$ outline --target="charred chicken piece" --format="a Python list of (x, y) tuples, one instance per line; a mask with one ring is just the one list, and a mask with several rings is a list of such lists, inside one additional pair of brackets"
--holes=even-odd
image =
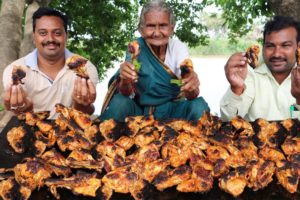
[(278, 133), (279, 129), (280, 131), (280, 125), (275, 122), (270, 123), (267, 121), (263, 119), (256, 119), (254, 123), (254, 129), (257, 129), (257, 133), (255, 136), (255, 142), (256, 142), (258, 147), (261, 148), (262, 148), (266, 146), (274, 148), (279, 147), (280, 136), (281, 137), (283, 136)]
[(40, 111), (42, 112), (37, 112), (33, 113), (29, 112), (22, 113), (18, 115), (18, 119), (21, 120), (25, 121), (25, 123), (31, 126), (35, 126), (38, 121), (42, 121), (47, 119), (49, 117), (50, 113), (50, 111)]
[(205, 168), (200, 165), (197, 165), (193, 167), (193, 169), (192, 174), (190, 179), (187, 180), (180, 183), (176, 188), (178, 191), (183, 192), (207, 192), (212, 189), (213, 185), (213, 178), (210, 170), (206, 170)]
[(227, 160), (230, 156), (229, 152), (224, 148), (220, 146), (209, 146), (206, 151), (207, 157), (211, 162), (215, 163), (220, 159)]
[(66, 160), (63, 155), (53, 148), (50, 150), (45, 152), (41, 157), (48, 165), (54, 173), (58, 176), (62, 175), (65, 177), (69, 176), (70, 173), (71, 175), (71, 170), (68, 166)]
[(296, 154), (300, 153), (300, 137), (294, 137), (288, 136), (285, 141), (281, 146), (282, 149), (286, 156), (287, 155)]
[(258, 61), (260, 49), (258, 45), (253, 45), (247, 49), (246, 53), (245, 57), (246, 56), (248, 64), (254, 69), (258, 67)]
[(170, 165), (174, 167), (178, 167), (182, 165), (186, 164), (186, 163), (190, 157), (191, 153), (190, 148), (187, 146), (178, 144), (176, 140), (173, 140), (164, 145), (163, 146), (161, 151), (162, 157), (163, 158), (168, 158), (170, 162)]
[(134, 144), (134, 139), (127, 136), (121, 136), (115, 143), (120, 147), (126, 151), (130, 149)]
[(282, 160), (286, 160), (286, 159), (284, 155), (280, 150), (268, 147), (265, 147), (259, 151), (259, 156), (265, 160), (269, 160), (275, 162), (277, 167), (281, 166), (280, 165), (280, 161)]
[(10, 130), (7, 134), (7, 139), (9, 143), (9, 145), (13, 148), (15, 152), (20, 153), (24, 153), (25, 149), (24, 139), (27, 133), (25, 129), (21, 126), (17, 127), (15, 127)]
[(128, 44), (128, 51), (131, 55), (131, 61), (135, 60), (139, 54), (140, 52), (139, 44), (138, 41), (135, 40), (131, 42)]
[(125, 134), (125, 132), (126, 128), (127, 128), (125, 123), (118, 123), (113, 119), (108, 119), (110, 120), (106, 120), (99, 124), (99, 129), (101, 134), (105, 139), (106, 141), (113, 142), (117, 140), (123, 135)]
[(276, 176), (279, 182), (288, 192), (293, 193), (297, 192), (298, 185), (299, 181), (299, 176), (297, 172), (289, 161), (285, 160), (281, 160), (281, 166), (277, 168), (276, 172)]
[(244, 167), (240, 167), (232, 171), (227, 174), (222, 176), (219, 180), (219, 187), (226, 192), (234, 196), (235, 197), (239, 196), (244, 190), (247, 184), (247, 179), (246, 177), (247, 173), (247, 169)]
[(262, 159), (257, 159), (259, 160), (254, 160), (250, 161), (247, 165), (248, 170), (248, 187), (253, 189), (255, 191), (261, 189), (265, 187), (270, 183), (272, 182), (273, 178), (272, 179), (274, 172), (275, 174), (275, 167), (274, 162), (266, 160), (266, 161)]
[(230, 121), (230, 122), (237, 131), (240, 137), (241, 136), (250, 137), (254, 135), (255, 134), (251, 124), (250, 123), (239, 116), (238, 116), (234, 118)]
[(22, 79), (26, 77), (26, 75), (25, 68), (21, 66), (14, 66), (12, 72), (12, 83), (13, 85), (24, 84), (22, 81)]
[(51, 193), (58, 199), (60, 199), (60, 197), (58, 193), (57, 192), (57, 188), (65, 188), (71, 190), (75, 195), (79, 195), (80, 194), (85, 196), (96, 197), (96, 192), (101, 186), (101, 179), (97, 177), (97, 174), (95, 173), (92, 174), (80, 171), (78, 171), (77, 174), (67, 178), (59, 179), (48, 179), (45, 181), (45, 185), (47, 185), (50, 189)]
[(30, 195), (31, 195), (31, 191), (30, 189), (19, 184), (12, 178), (10, 178), (1, 182), (0, 183), (0, 198), (2, 198), (4, 200), (13, 200), (20, 199), (25, 200), (29, 199)]
[(30, 159), (25, 162), (26, 163), (21, 164), (17, 164), (14, 168), (15, 178), (18, 183), (24, 186), (29, 188), (32, 191), (38, 187), (39, 188), (43, 186), (44, 184), (44, 180), (50, 177), (51, 175), (51, 170), (46, 164), (46, 163), (39, 159)]
[(133, 154), (132, 155), (137, 162), (145, 163), (146, 162), (152, 162), (160, 158), (160, 147), (155, 144), (156, 143), (151, 143), (151, 144), (144, 146), (141, 147)]
[(153, 183), (156, 187), (158, 190), (162, 191), (167, 188), (177, 185), (185, 181), (190, 179), (192, 173), (192, 169), (188, 166), (186, 165), (182, 165), (177, 168), (173, 169), (170, 168), (161, 173), (154, 179)]
[(134, 137), (134, 141), (137, 146), (144, 146), (149, 144), (154, 141), (159, 139), (160, 135), (160, 133), (154, 128), (156, 127), (146, 127), (142, 129), (141, 129), (138, 134)]
[(131, 117), (131, 116), (126, 118), (125, 121), (126, 122), (128, 127), (130, 131), (130, 137), (134, 137), (139, 131), (140, 130), (147, 126), (151, 126), (155, 123), (154, 116), (152, 115), (149, 116), (137, 116)]
[(86, 149), (88, 150), (92, 148), (93, 147), (89, 140), (84, 137), (80, 132), (71, 131), (67, 131), (67, 132), (64, 131), (60, 133), (57, 133), (57, 144), (60, 150), (64, 152), (67, 150), (74, 151), (72, 150), (81, 149)]
[(241, 153), (243, 158), (245, 158), (246, 161), (254, 160), (258, 160), (258, 153), (257, 151), (258, 149), (254, 144), (251, 138), (247, 137), (239, 137), (235, 142), (235, 146), (239, 149)]
[(131, 171), (128, 167), (123, 167), (115, 170), (106, 174), (102, 179), (103, 184), (108, 188), (110, 188), (116, 192), (123, 193), (131, 193), (131, 194), (134, 198), (135, 199), (143, 199), (143, 191), (146, 186), (147, 186), (146, 182), (141, 179), (136, 173)]
[(114, 143), (106, 141), (104, 141), (102, 142), (95, 147), (97, 148), (95, 148), (98, 153), (103, 156), (109, 156), (107, 157), (113, 158), (117, 155), (125, 159), (126, 155), (126, 154), (125, 150)]
[(37, 140), (34, 142), (35, 154), (37, 157), (38, 157), (42, 155), (45, 151), (47, 147), (47, 145), (43, 142), (39, 140)]
[(183, 78), (185, 78), (189, 76), (193, 70), (193, 64), (191, 59), (186, 59), (180, 64), (181, 76)]
[(92, 126), (92, 120), (91, 120), (89, 115), (80, 111), (77, 110), (73, 108), (65, 107), (65, 106), (61, 104), (57, 104), (55, 105), (56, 109), (56, 112), (62, 114), (66, 119), (71, 120), (71, 119), (75, 121), (75, 122), (80, 128), (84, 130)]
[(220, 129), (222, 125), (222, 121), (219, 117), (215, 116), (208, 112), (204, 112), (201, 118), (199, 119), (198, 123), (201, 130), (202, 134), (207, 136), (212, 135), (213, 135), (214, 131), (215, 129), (215, 131)]
[(88, 151), (84, 150), (75, 150), (70, 153), (66, 160), (67, 166), (71, 167), (72, 168), (80, 168), (91, 169), (96, 171), (100, 173), (102, 172), (103, 164), (103, 162), (101, 161), (96, 161)]
[(86, 66), (85, 66), (88, 60), (78, 55), (74, 54), (73, 56), (69, 57), (66, 61), (67, 66), (76, 73), (76, 75), (82, 78), (84, 78), (88, 79), (89, 77), (87, 71)]

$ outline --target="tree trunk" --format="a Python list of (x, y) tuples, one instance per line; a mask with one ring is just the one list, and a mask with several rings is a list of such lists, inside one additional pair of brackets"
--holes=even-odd
[(277, 15), (289, 16), (294, 18), (296, 20), (300, 21), (300, 13), (299, 15), (300, 9), (300, 1), (298, 0), (269, 0), (267, 1), (269, 5), (269, 6), (273, 12)]
[[(20, 47), (20, 43), (22, 38), (22, 18), (25, 6), (25, 0), (2, 0), (2, 4), (0, 12), (0, 39), (1, 43), (0, 54), (0, 74), (1, 80), (0, 89), (0, 93), (3, 94), (3, 85), (2, 81), (3, 71), (6, 66), (10, 63), (18, 58), (19, 51)], [(0, 112), (0, 127), (2, 127), (6, 124), (10, 117), (10, 113), (4, 112)], [(2, 95), (1, 96), (1, 102), (3, 102)]]
[(23, 57), (24, 56), (30, 52), (35, 48), (33, 43), (32, 34), (32, 16), (35, 11), (39, 8), (39, 4), (35, 1), (32, 2), (32, 3), (28, 5), (25, 16), (25, 17), (24, 36), (22, 41), (20, 50), (19, 57)]

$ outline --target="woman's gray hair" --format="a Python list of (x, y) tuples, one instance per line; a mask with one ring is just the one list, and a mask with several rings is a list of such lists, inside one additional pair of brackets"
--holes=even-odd
[(165, 12), (169, 14), (169, 21), (171, 25), (175, 25), (175, 17), (172, 8), (163, 0), (154, 0), (149, 2), (145, 4), (144, 5), (141, 11), (140, 18), (138, 26), (138, 30), (139, 29), (144, 25), (145, 19), (145, 14), (149, 12), (154, 10), (156, 11), (160, 11)]

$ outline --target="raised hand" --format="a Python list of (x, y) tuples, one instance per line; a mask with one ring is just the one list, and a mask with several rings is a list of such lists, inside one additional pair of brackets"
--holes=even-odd
[(28, 98), (26, 93), (23, 89), (20, 83), (17, 85), (12, 85), (9, 87), (5, 89), (4, 98), (4, 103), (6, 110), (12, 111), (13, 113), (18, 114), (25, 112), (32, 111), (33, 109), (33, 104), (31, 100), (29, 99)]
[(231, 89), (235, 94), (240, 95), (244, 90), (244, 82), (247, 76), (248, 71), (247, 66), (247, 58), (246, 58), (244, 53), (237, 53), (235, 54), (234, 54), (230, 57), (225, 66), (225, 73), (226, 77), (230, 84), (231, 88)]

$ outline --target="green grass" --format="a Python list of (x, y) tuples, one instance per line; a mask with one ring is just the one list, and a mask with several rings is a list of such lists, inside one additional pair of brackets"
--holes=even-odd
[(257, 41), (245, 40), (239, 40), (235, 43), (230, 42), (228, 39), (211, 39), (208, 45), (206, 46), (201, 46), (194, 48), (189, 49), (191, 56), (196, 56), (201, 55), (208, 56), (227, 56), (232, 54), (236, 52), (245, 52), (247, 48), (253, 44), (258, 43)]

